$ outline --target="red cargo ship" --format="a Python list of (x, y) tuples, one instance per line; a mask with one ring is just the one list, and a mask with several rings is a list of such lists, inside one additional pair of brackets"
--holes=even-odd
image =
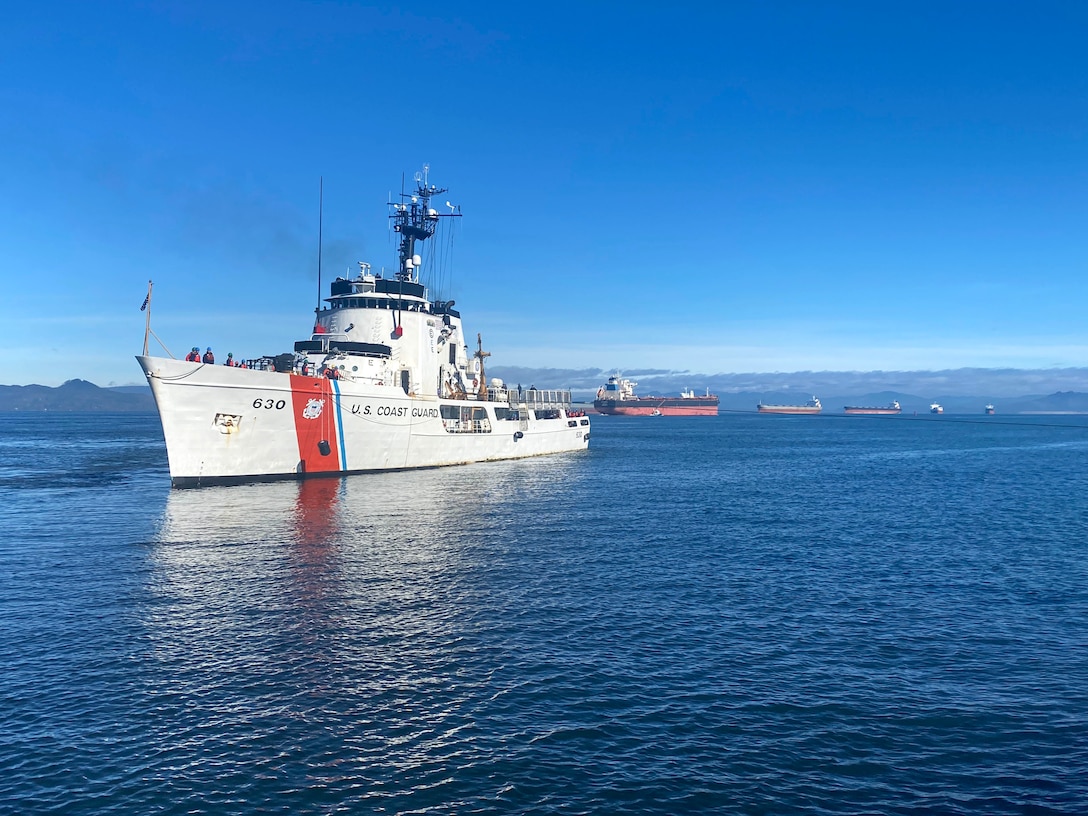
[(598, 390), (593, 406), (598, 413), (605, 415), (668, 416), (718, 416), (719, 397), (713, 395), (697, 396), (691, 391), (682, 391), (680, 397), (650, 396), (639, 397), (634, 394), (634, 389), (637, 383), (617, 376), (611, 376), (603, 387)]

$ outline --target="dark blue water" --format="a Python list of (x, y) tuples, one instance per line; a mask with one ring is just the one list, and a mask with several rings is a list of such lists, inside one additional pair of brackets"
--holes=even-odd
[(1088, 812), (1088, 427), (1085, 418), (845, 417), (596, 418), (588, 454), (326, 481), (170, 491), (159, 424), (155, 416), (8, 414), (0, 416), (0, 812), (81, 814), (586, 813), (1044, 814)]

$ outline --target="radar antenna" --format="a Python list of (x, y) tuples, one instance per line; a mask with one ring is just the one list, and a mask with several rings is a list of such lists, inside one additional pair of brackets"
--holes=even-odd
[(429, 164), (425, 164), (422, 171), (414, 174), (416, 189), (414, 193), (400, 192), (401, 203), (393, 203), (390, 218), (393, 223), (393, 229), (400, 237), (398, 269), (396, 275), (397, 280), (411, 282), (416, 281), (416, 270), (420, 262), (419, 257), (416, 253), (416, 241), (422, 242), (432, 237), (441, 218), (460, 217), (461, 212), (439, 213), (430, 207), (430, 197), (446, 193), (447, 189), (428, 183)]

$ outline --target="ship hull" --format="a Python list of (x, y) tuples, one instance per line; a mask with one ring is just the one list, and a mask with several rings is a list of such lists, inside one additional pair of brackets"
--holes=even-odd
[(717, 398), (662, 398), (642, 397), (637, 399), (615, 400), (597, 399), (593, 404), (596, 411), (603, 415), (626, 416), (717, 416), (719, 403)]
[(864, 407), (848, 406), (844, 408), (844, 413), (850, 415), (896, 415), (901, 413), (901, 408), (877, 407)]
[(759, 404), (757, 408), (758, 413), (790, 415), (805, 415), (820, 414), (822, 407), (804, 406), (766, 405)]
[[(555, 418), (538, 419), (526, 410), (515, 420), (498, 419), (494, 403), (412, 396), (397, 387), (280, 372), (241, 369), (141, 356), (137, 358), (150, 384), (164, 431), (172, 483), (176, 488), (221, 483), (344, 475), (363, 472), (420, 468), (520, 458), (587, 449), (590, 432), (589, 418), (557, 409)], [(448, 413), (470, 408), (484, 411), (479, 420), (467, 421), (444, 419), (443, 405)]]

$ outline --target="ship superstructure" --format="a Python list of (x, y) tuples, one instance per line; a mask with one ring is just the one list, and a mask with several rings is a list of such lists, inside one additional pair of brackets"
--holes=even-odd
[(419, 273), (425, 263), (419, 251), (444, 219), (460, 217), (459, 207), (442, 214), (430, 206), (431, 199), (448, 191), (428, 182), (426, 166), (415, 178), (416, 188), (391, 205), (390, 219), (398, 238), (398, 267), (394, 275), (375, 274), (365, 262), (354, 277), (335, 279), (315, 316), (312, 332), (286, 353), (247, 361), (246, 368), (209, 365), (147, 355), (138, 357), (153, 392), (165, 432), (172, 483), (177, 486), (424, 467), (514, 458), (586, 449), (590, 437), (590, 419), (572, 407), (569, 390), (510, 389), (499, 379), (486, 380), (482, 339), (477, 333), (472, 349), (453, 300), (431, 299)]

